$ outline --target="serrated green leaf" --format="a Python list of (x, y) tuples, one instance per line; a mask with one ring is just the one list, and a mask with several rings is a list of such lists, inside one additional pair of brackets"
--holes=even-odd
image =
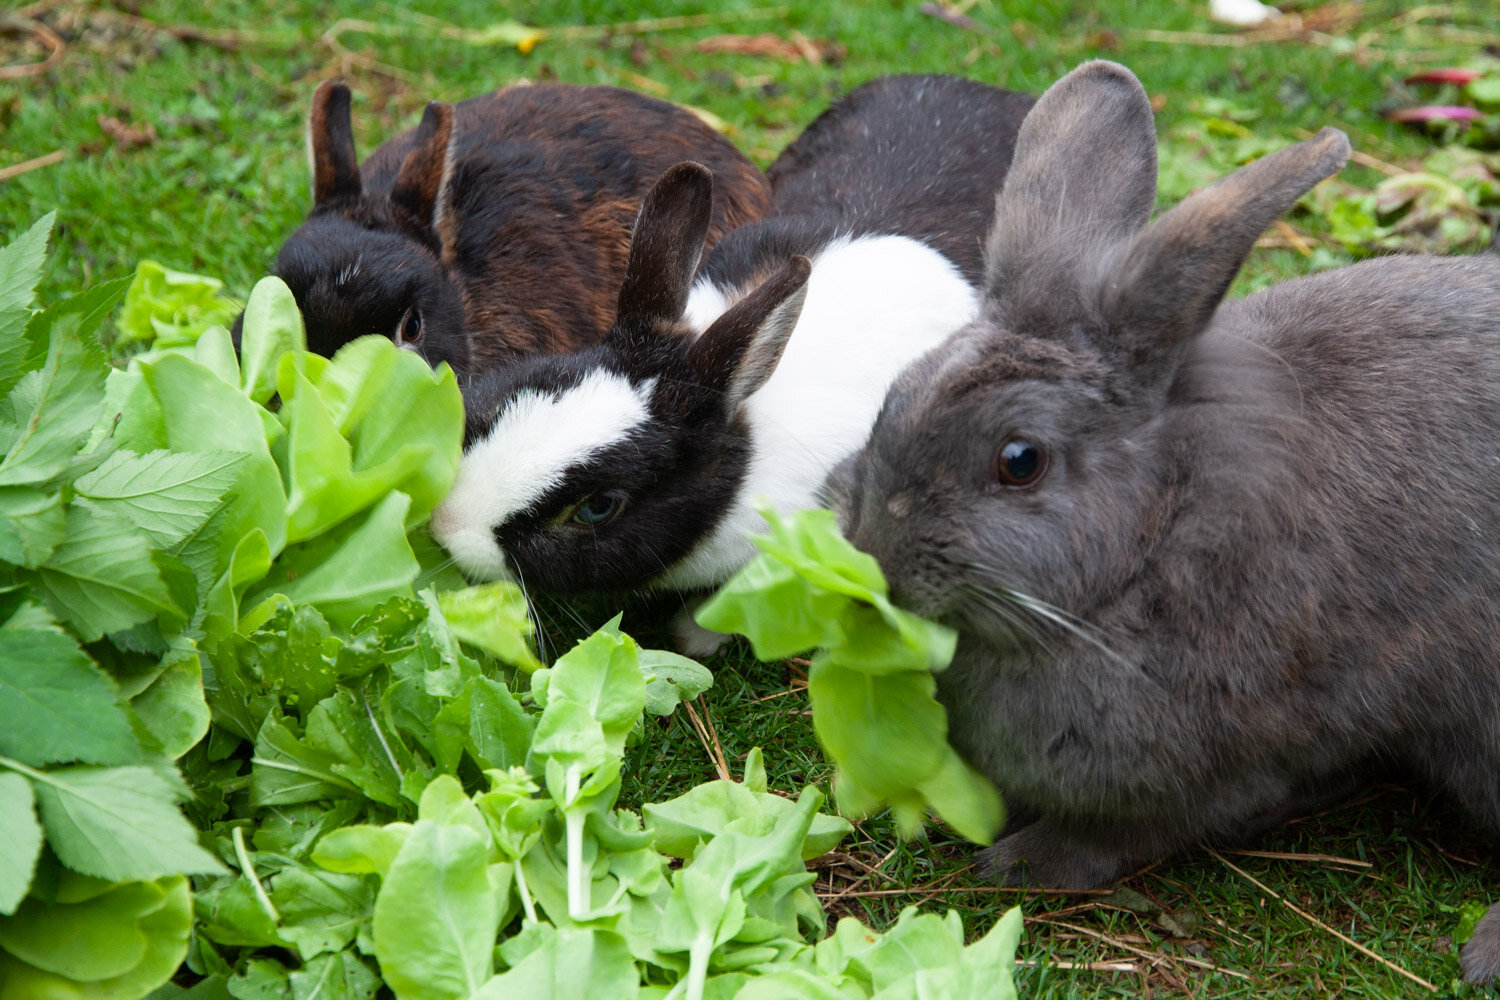
[(73, 486), (79, 495), (89, 498), (98, 507), (129, 520), (159, 548), (167, 548), (201, 527), (220, 505), (239, 475), (238, 467), (248, 456), (235, 452), (171, 452), (160, 450), (142, 455), (127, 451), (116, 451), (94, 471), (78, 479)]
[(43, 270), (48, 239), (54, 224), (55, 212), (49, 212), (18, 237), (0, 250), (0, 398), (8, 393), (17, 380), (33, 366), (26, 362), (35, 347), (24, 335), (31, 314), (29, 308), (35, 287)]
[(108, 367), (101, 349), (89, 339), (123, 290), (123, 281), (106, 282), (33, 316), (28, 323), (26, 337), (49, 345), (45, 365), (22, 376), (0, 406), (0, 422), (12, 425), (15, 433), (5, 435), (5, 455), (0, 461), (0, 486), (41, 484), (61, 476), (86, 442), (102, 411), (104, 381)]
[(65, 512), (60, 491), (39, 489), (32, 487), (2, 487), (0, 491), (0, 561), (33, 569), (45, 562), (65, 536)]
[(33, 766), (79, 760), (94, 764), (122, 764), (137, 761), (141, 752), (115, 684), (71, 638), (60, 631), (0, 628), (0, 754)]
[(43, 831), (36, 814), (34, 796), (27, 780), (19, 774), (0, 772), (0, 915), (8, 916), (15, 913), (31, 884), (43, 841)]
[(485, 839), (467, 826), (448, 826), (425, 819), (415, 824), (383, 881), (374, 909), (373, 930), (376, 956), (387, 984), (400, 1000), (458, 1000), (469, 997), (492, 976), (492, 953), (498, 928), (499, 905), (486, 873), (488, 848)]
[(175, 452), (230, 451), (249, 455), (239, 466), (239, 474), (228, 495), (232, 498), (223, 516), (216, 564), (224, 568), (244, 536), (258, 530), (264, 534), (269, 551), (274, 556), (284, 547), (286, 535), (285, 496), (281, 476), (268, 448), (266, 417), (277, 434), (281, 426), (264, 410), (206, 368), (186, 356), (170, 354), (140, 365), (148, 395), (138, 406), (158, 409), (166, 447)]
[(200, 847), (194, 831), (175, 805), (186, 791), (178, 779), (169, 780), (152, 768), (137, 766), (107, 768), (76, 766), (26, 774), (31, 778), (49, 844), (62, 862), (73, 870), (108, 880), (154, 879), (169, 874), (219, 873), (224, 866)]
[(107, 633), (121, 630), (176, 609), (144, 535), (122, 519), (75, 504), (67, 509), (65, 539), (38, 572), (50, 607), (73, 626), (84, 641), (92, 641)]

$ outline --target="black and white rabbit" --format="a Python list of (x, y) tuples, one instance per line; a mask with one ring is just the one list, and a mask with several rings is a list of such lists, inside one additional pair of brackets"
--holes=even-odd
[(707, 163), (720, 179), (708, 235), (710, 241), (763, 214), (769, 202), (769, 184), (754, 165), (698, 117), (674, 105), (619, 88), (562, 84), (517, 85), (453, 104), (429, 102), (419, 126), (380, 145), (361, 165), (356, 162), (347, 87), (327, 81), (316, 90), (309, 124), (315, 204), (306, 222), (282, 246), (272, 270), (293, 290), (305, 321), (310, 349), (327, 355), (360, 334), (381, 333), (461, 372), (482, 371), (527, 355), (574, 350), (597, 342), (609, 328), (639, 200), (666, 168), (687, 158)]
[[(1147, 227), (1156, 192), (1156, 146), (1151, 108), (1140, 84), (1123, 66), (1093, 61), (1048, 90), (1022, 126), (988, 246), (989, 275), (980, 318), (906, 371), (894, 384), (864, 449), (830, 484), (851, 541), (879, 558), (897, 603), (959, 629), (958, 655), (937, 680), (955, 745), (1032, 823), (1005, 835), (991, 851), (1002, 875), (1050, 887), (1100, 886), (1186, 845), (1250, 835), (1321, 799), (1372, 760), (1399, 759), (1454, 796), (1485, 830), (1500, 830), (1500, 255), (1384, 258), (1283, 283), (1238, 302), (1223, 297), (1259, 234), (1309, 188), (1344, 165), (1350, 144), (1333, 128), (1252, 164), (1188, 198)], [(1461, 957), (1469, 980), (1500, 975), (1500, 907), (1492, 907)]]
[[(702, 166), (684, 163), (667, 172), (642, 204), (613, 330), (599, 347), (567, 357), (534, 358), (475, 380), (465, 390), (469, 437), (454, 489), (433, 516), (433, 533), (469, 574), (487, 577), (513, 570), (529, 585), (560, 592), (706, 588), (723, 581), (755, 553), (747, 535), (764, 524), (753, 506), (760, 496), (785, 511), (812, 504), (830, 468), (862, 445), (888, 384), (903, 367), (970, 319), (977, 305), (978, 249), (993, 211), (993, 190), (1004, 177), (1016, 128), (1032, 99), (955, 77), (897, 77), (861, 87), (808, 129), (771, 172), (779, 184), (769, 217), (729, 234), (698, 270), (709, 222), (712, 176)], [(950, 246), (974, 268), (970, 277), (933, 245)]]

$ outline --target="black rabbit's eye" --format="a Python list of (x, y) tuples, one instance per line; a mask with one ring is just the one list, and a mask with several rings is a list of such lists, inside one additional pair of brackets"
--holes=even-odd
[(421, 315), (417, 308), (411, 307), (405, 314), (399, 326), (396, 341), (398, 345), (414, 344), (420, 341), (423, 332)]
[(1002, 485), (1014, 488), (1023, 488), (1033, 486), (1043, 477), (1048, 467), (1048, 457), (1044, 450), (1028, 442), (1017, 440), (1011, 440), (1002, 445), (995, 455), (993, 470), (994, 478)]
[(624, 506), (625, 498), (623, 493), (612, 490), (584, 497), (573, 509), (570, 523), (586, 527), (597, 528), (607, 523), (617, 516)]

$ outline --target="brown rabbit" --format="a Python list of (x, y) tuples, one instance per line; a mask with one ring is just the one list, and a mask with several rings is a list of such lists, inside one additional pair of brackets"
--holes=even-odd
[[(1187, 199), (1148, 228), (1157, 177), (1152, 111), (1140, 83), (1121, 65), (1093, 61), (1051, 87), (1022, 125), (989, 242), (985, 300), (978, 319), (903, 373), (888, 395), (867, 446), (830, 484), (851, 539), (880, 559), (897, 602), (959, 629), (958, 655), (938, 680), (955, 744), (1032, 823), (1006, 833), (991, 852), (1005, 878), (1067, 888), (1095, 887), (1189, 844), (1249, 836), (1348, 785), (1370, 761), (1405, 763), (1465, 806), (1482, 829), (1500, 833), (1500, 257), (1390, 257), (1287, 282), (1238, 302), (1223, 297), (1262, 229), (1349, 156), (1348, 139), (1334, 129), (1254, 163)], [(1500, 976), (1500, 906), (1495, 906), (1461, 954), (1466, 978), (1479, 983)]]
[(694, 159), (711, 167), (717, 179), (709, 241), (765, 213), (770, 189), (759, 170), (697, 116), (668, 103), (618, 88), (561, 84), (516, 85), (452, 105), (431, 101), (418, 127), (387, 141), (357, 165), (350, 116), (350, 92), (342, 83), (324, 82), (315, 93), (310, 121), (314, 206), (308, 219), (284, 244), (272, 270), (289, 284), (304, 315), (310, 349), (326, 355), (363, 333), (382, 333), (462, 372), (488, 370), (523, 356), (575, 350), (599, 340), (611, 325), (639, 201), (662, 172), (679, 161)]

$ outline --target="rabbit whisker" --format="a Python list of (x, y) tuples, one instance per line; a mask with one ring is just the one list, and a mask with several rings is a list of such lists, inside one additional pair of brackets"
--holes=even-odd
[(972, 587), (969, 592), (990, 613), (995, 615), (1001, 619), (1005, 630), (1013, 643), (1019, 646), (1023, 638), (1051, 653), (1052, 649), (1042, 632), (1028, 622), (1023, 609), (1001, 595)]
[[(1080, 617), (1041, 599), (1010, 587), (1000, 585), (990, 589), (970, 588), (971, 593), (984, 599), (986, 607), (998, 614), (1003, 614), (999, 606), (1003, 604), (1013, 613), (1034, 623), (1048, 625), (1087, 643), (1121, 665), (1128, 665), (1126, 661), (1104, 641), (1102, 630)], [(968, 562), (967, 567), (993, 578), (997, 574), (991, 566)], [(1039, 636), (1027, 631), (1027, 636), (1045, 647)]]

